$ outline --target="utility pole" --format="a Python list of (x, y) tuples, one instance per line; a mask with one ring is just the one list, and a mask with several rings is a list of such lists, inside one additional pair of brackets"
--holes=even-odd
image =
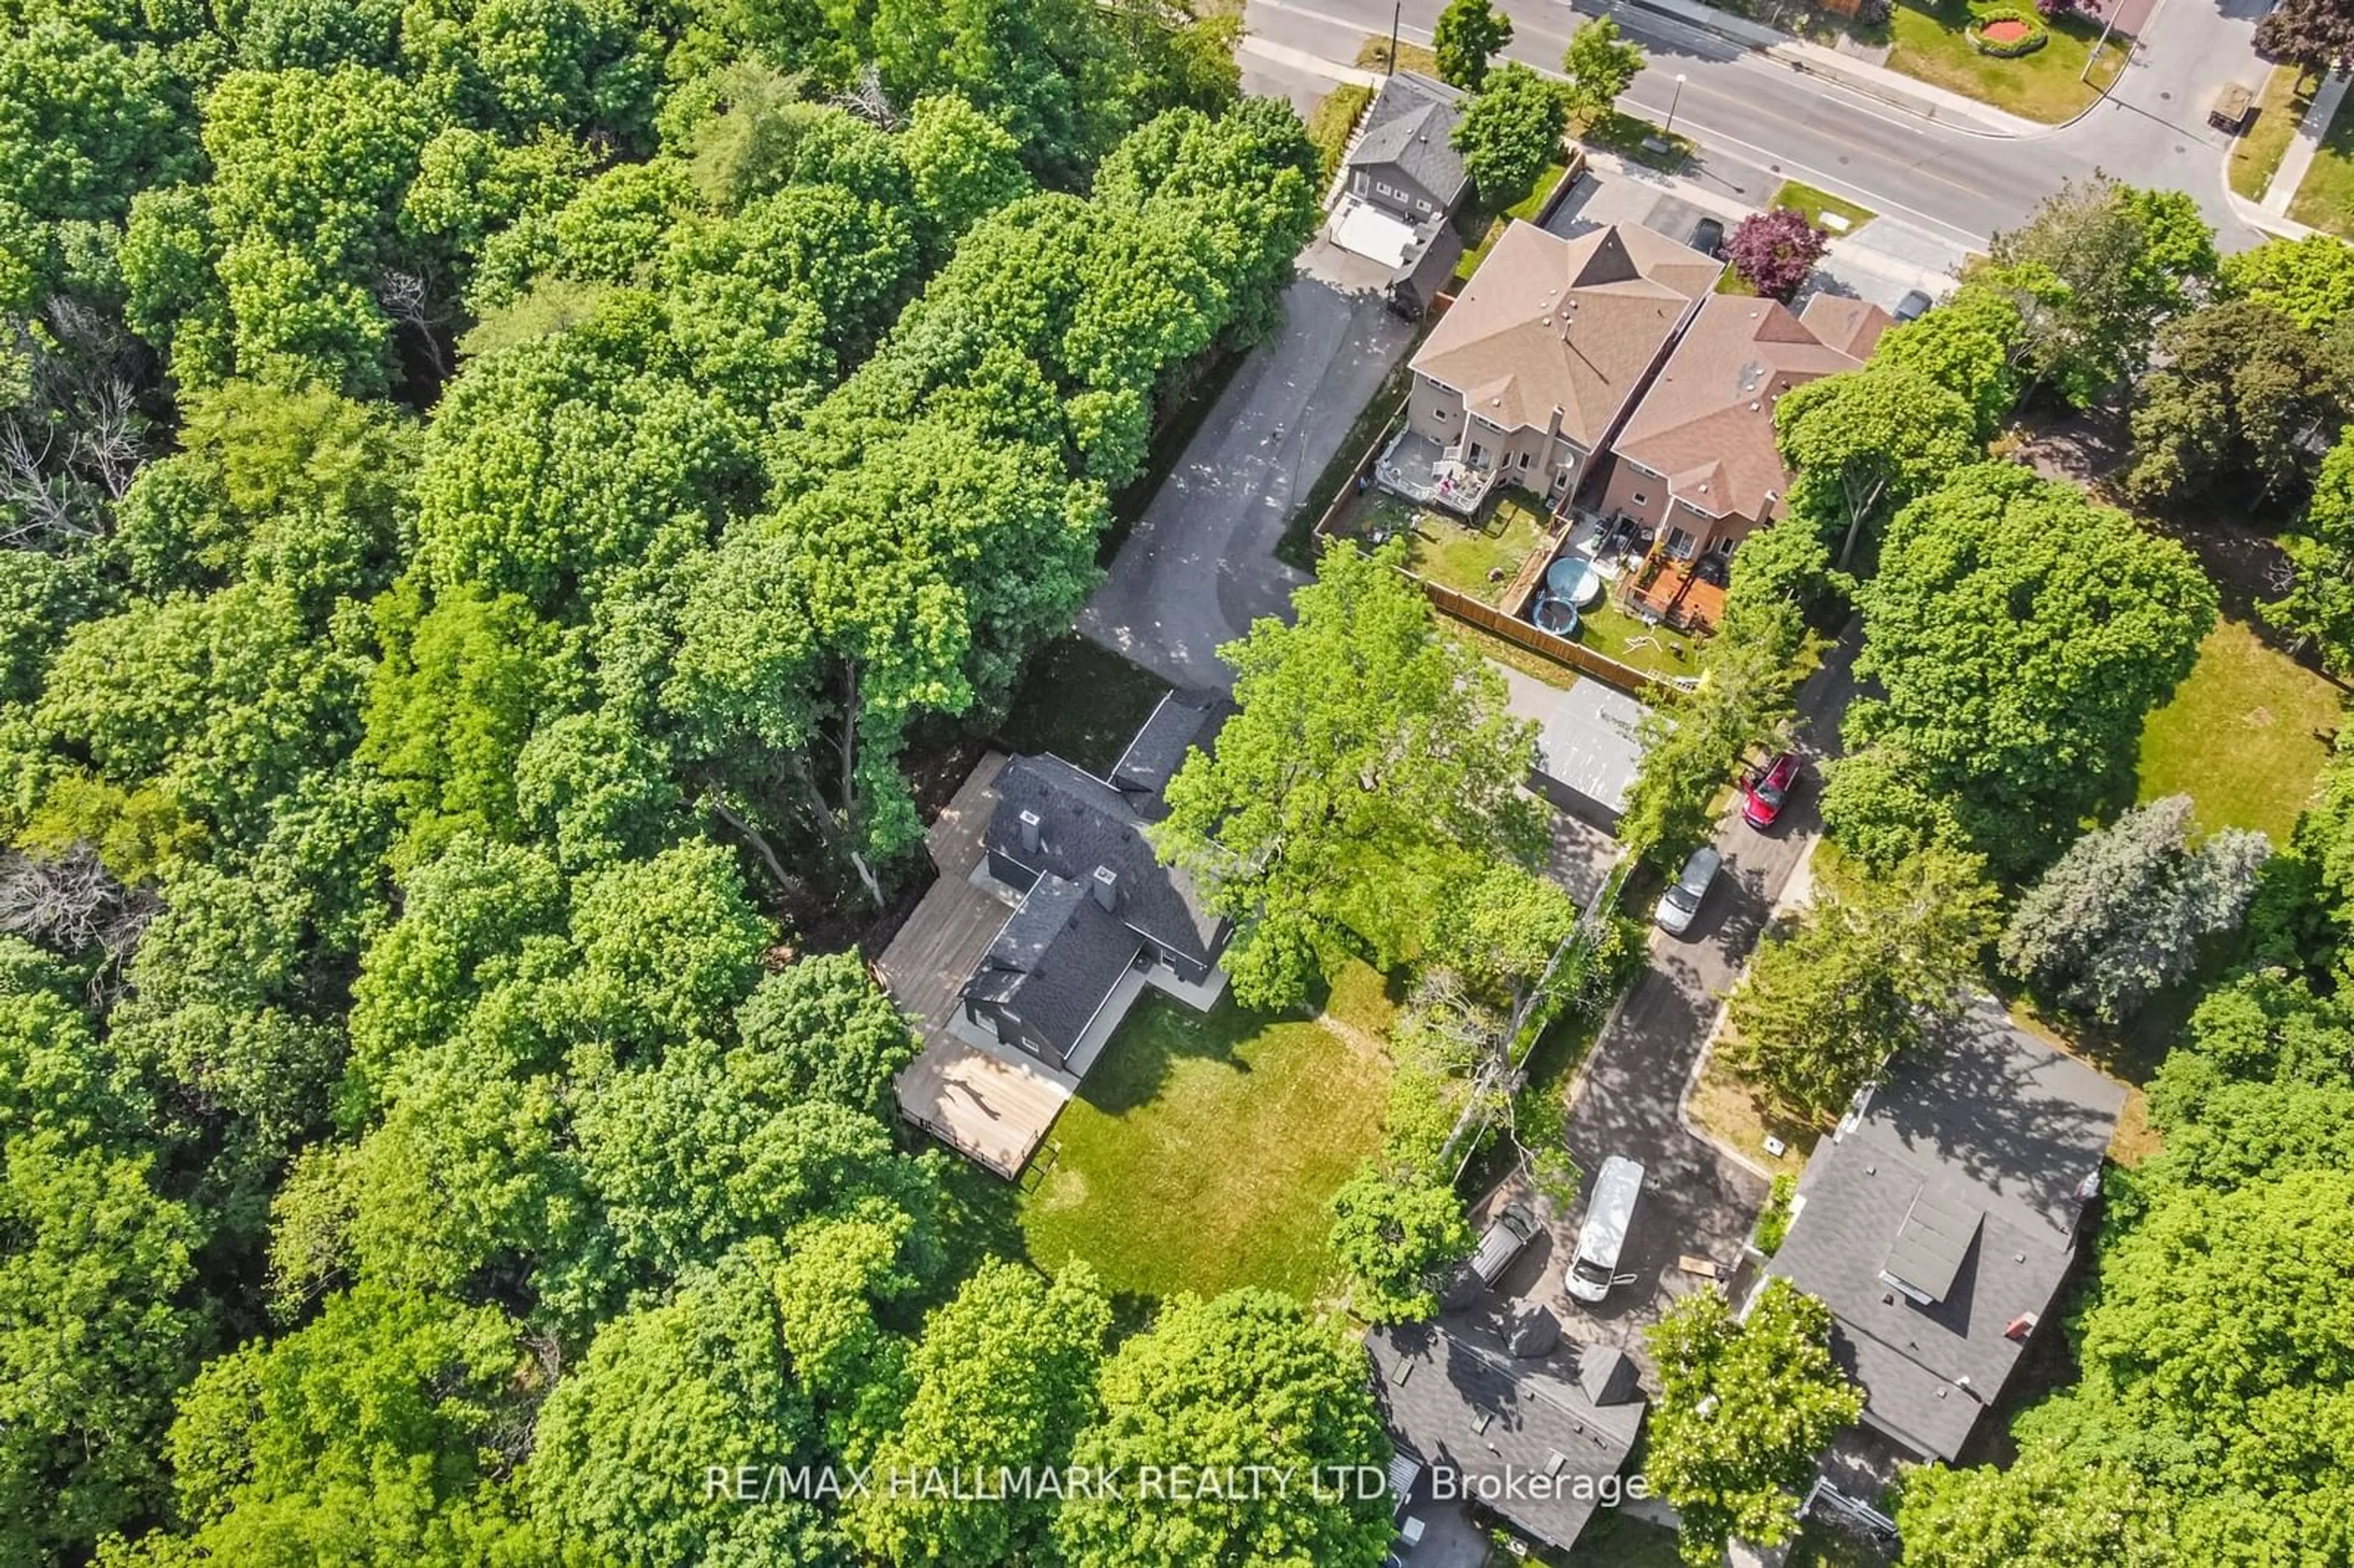
[(1394, 75), (1397, 69), (1397, 56), (1399, 45), (1399, 36), (1403, 0), (1396, 0), (1394, 9), (1393, 27), (1390, 37), (1389, 50), (1386, 59), (1386, 74)]

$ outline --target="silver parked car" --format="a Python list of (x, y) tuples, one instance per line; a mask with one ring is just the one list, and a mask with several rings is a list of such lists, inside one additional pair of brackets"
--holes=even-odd
[(1684, 864), (1675, 883), (1662, 897), (1654, 916), (1658, 927), (1674, 935), (1681, 935), (1691, 928), (1705, 896), (1719, 872), (1722, 858), (1715, 847), (1704, 845), (1692, 853)]

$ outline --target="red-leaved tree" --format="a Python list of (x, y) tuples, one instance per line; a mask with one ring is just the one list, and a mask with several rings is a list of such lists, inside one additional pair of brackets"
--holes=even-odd
[(1829, 237), (1795, 209), (1779, 208), (1745, 217), (1734, 229), (1723, 250), (1736, 272), (1761, 295), (1787, 303), (1824, 253)]

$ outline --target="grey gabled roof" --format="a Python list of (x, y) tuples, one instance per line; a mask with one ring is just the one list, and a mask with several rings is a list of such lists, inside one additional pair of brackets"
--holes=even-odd
[(1355, 169), (1395, 168), (1440, 201), (1452, 201), (1468, 178), (1451, 138), (1462, 114), (1463, 95), (1458, 90), (1420, 73), (1402, 72), (1391, 75), (1367, 112), (1365, 128), (1348, 161)]
[[(1902, 1065), (1814, 1151), (1799, 1187), (1799, 1201), (1786, 1239), (1767, 1269), (1828, 1303), (1836, 1319), (1833, 1351), (1867, 1388), (1866, 1419), (1926, 1455), (1952, 1459), (1968, 1437), (1980, 1409), (1997, 1399), (2026, 1346), (2006, 1331), (2024, 1317), (2047, 1318), (2073, 1259), (2077, 1222), (2124, 1104), (2125, 1089), (1982, 1007), (1967, 1031), (1921, 1060)], [(1898, 1279), (1935, 1298), (1921, 1303), (1895, 1286)]]
[(1142, 944), (1136, 935), (1098, 906), (1087, 885), (1052, 874), (1042, 876), (1009, 918), (965, 988), (965, 995), (1002, 1005), (1068, 1054), (1116, 983), (1133, 962)]
[[(1375, 1329), (1366, 1338), (1376, 1398), (1395, 1446), (1430, 1466), (1474, 1477), (1516, 1473), (1524, 1482), (1520, 1496), (1500, 1489), (1487, 1504), (1527, 1534), (1563, 1549), (1572, 1545), (1596, 1509), (1596, 1484), (1619, 1472), (1637, 1439), (1647, 1405), (1632, 1395), (1631, 1364), (1624, 1378), (1613, 1369), (1626, 1358), (1615, 1350), (1567, 1341), (1543, 1360), (1515, 1360), (1491, 1326), (1475, 1322), (1425, 1323)], [(1581, 1384), (1586, 1357), (1599, 1360), (1601, 1381), (1620, 1395), (1616, 1402), (1597, 1405)], [(1527, 1478), (1554, 1477), (1551, 1496), (1529, 1496)]]
[[(1189, 875), (1161, 864), (1144, 835), (1137, 801), (1132, 795), (1052, 755), (1015, 757), (1002, 768), (994, 786), (1000, 800), (983, 833), (989, 851), (1029, 870), (1085, 885), (1099, 866), (1109, 869), (1117, 878), (1117, 917), (1142, 936), (1204, 964), (1213, 960), (1223, 940), (1225, 922), (1207, 909)], [(1034, 856), (1024, 849), (1020, 817), (1027, 810), (1041, 818), (1041, 848)]]
[(1160, 793), (1194, 747), (1208, 751), (1234, 709), (1231, 704), (1213, 694), (1173, 691), (1165, 694), (1111, 770), (1108, 781), (1129, 796), (1136, 814), (1146, 821), (1157, 821), (1167, 812)]

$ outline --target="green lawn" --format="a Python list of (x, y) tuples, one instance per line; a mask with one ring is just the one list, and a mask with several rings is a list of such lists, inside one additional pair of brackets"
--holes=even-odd
[[(1798, 181), (1785, 181), (1766, 205), (1768, 208), (1789, 208), (1800, 212), (1814, 225), (1837, 237), (1853, 233), (1877, 215), (1863, 207)], [(1844, 228), (1824, 223), (1826, 214), (1845, 219)]]
[(1544, 514), (1512, 493), (1499, 496), (1476, 527), (1445, 514), (1423, 511), (1416, 520), (1408, 562), (1414, 571), (1490, 605), (1500, 604), (1503, 592), (1546, 535)]
[[(1667, 132), (1651, 122), (1615, 111), (1582, 128), (1577, 133), (1582, 142), (1663, 172), (1676, 173), (1697, 148), (1697, 144), (1684, 134)], [(1655, 141), (1664, 144), (1657, 147), (1649, 144)]]
[(1299, 1017), (1248, 1013), (1226, 999), (1205, 1016), (1149, 991), (1114, 1037), (1053, 1130), (1059, 1152), (1044, 1179), (1020, 1201), (1020, 1219), (1033, 1258), (1050, 1269), (1076, 1255), (1091, 1264), (1112, 1292), (1146, 1298), (1263, 1285), (1313, 1301), (1337, 1282), (1327, 1243), (1329, 1201), (1363, 1159), (1379, 1148), (1390, 1068), (1375, 1043), (1385, 1038), (1393, 1011), (1380, 976), (1368, 969), (1346, 975), (1327, 1004), (1341, 1031)]
[[(1507, 208), (1501, 216), (1489, 222), (1475, 245), (1468, 248), (1453, 276), (1459, 281), (1469, 278), (1512, 219), (1533, 222), (1567, 170), (1564, 164), (1549, 164), (1525, 196)], [(1476, 214), (1471, 220), (1477, 225)]]
[(2150, 715), (2142, 739), (2138, 796), (2145, 801), (2179, 792), (2191, 795), (2200, 829), (2257, 828), (2282, 844), (2309, 795), (2328, 747), (2317, 732), (2333, 732), (2340, 721), (2341, 692), (2328, 682), (2266, 644), (2246, 624), (2222, 620), (2203, 645), (2198, 663), (2169, 705)]
[(2295, 64), (2274, 67), (2262, 89), (2249, 126), (2232, 146), (2228, 161), (2229, 181), (2233, 191), (2247, 200), (2261, 200), (2280, 164), (2318, 83), (2318, 78)]
[(1579, 628), (1575, 641), (1609, 658), (1640, 670), (1670, 676), (1696, 674), (1695, 640), (1661, 625), (1648, 625), (1617, 609), (1606, 599), (1600, 604), (1579, 612)]
[(2079, 81), (2102, 27), (2072, 16), (2049, 20), (2050, 39), (2043, 48), (2012, 59), (1979, 53), (1966, 30), (1973, 15), (1999, 7), (1985, 4), (1944, 4), (1932, 6), (1899, 3), (1883, 30), (1893, 46), (1886, 62), (1888, 67), (1934, 85), (1967, 95), (2020, 117), (2053, 124), (2069, 120), (2090, 106), (2124, 67), (2129, 44), (2113, 34), (2086, 81)]
[[(1437, 57), (1430, 48), (1402, 39), (1398, 44), (1396, 69), (1416, 72), (1435, 77), (1437, 73)], [(1355, 63), (1361, 69), (1387, 72), (1391, 68), (1388, 59), (1390, 42), (1388, 35), (1366, 35), (1358, 50)]]
[(1017, 753), (1051, 752), (1101, 776), (1117, 763), (1140, 726), (1169, 690), (1165, 682), (1073, 631), (1047, 645), (1033, 658), (996, 736)]
[(1547, 518), (1540, 503), (1524, 492), (1500, 488), (1474, 521), (1424, 506), (1375, 485), (1355, 499), (1336, 522), (1336, 531), (1370, 543), (1377, 534), (1386, 538), (1405, 532), (1409, 539), (1408, 567), (1419, 575), (1491, 605), (1500, 604), (1503, 592), (1547, 533)]
[(2321, 142), (2313, 162), (2289, 208), (2289, 216), (2296, 220), (2345, 238), (2354, 238), (2354, 115), (2342, 105)]

